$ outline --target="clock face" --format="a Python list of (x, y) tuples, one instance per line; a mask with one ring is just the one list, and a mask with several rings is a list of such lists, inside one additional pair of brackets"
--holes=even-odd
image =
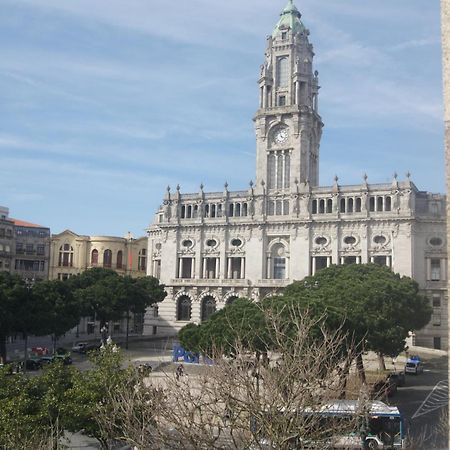
[(279, 128), (281, 129), (277, 129), (274, 134), (274, 142), (277, 144), (284, 144), (288, 139), (288, 132), (287, 128)]

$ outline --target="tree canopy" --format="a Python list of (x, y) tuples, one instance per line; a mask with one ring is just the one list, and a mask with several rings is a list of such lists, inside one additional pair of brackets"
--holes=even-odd
[[(326, 326), (330, 331), (342, 330), (346, 336), (346, 347), (354, 349), (363, 378), (362, 352), (370, 350), (380, 355), (397, 356), (405, 347), (405, 340), (409, 331), (418, 330), (429, 322), (432, 310), (427, 299), (419, 294), (418, 284), (409, 277), (403, 277), (393, 272), (388, 268), (372, 264), (332, 266), (320, 271), (315, 275), (289, 285), (280, 296), (267, 298), (258, 305), (248, 300), (239, 300), (212, 315), (209, 320), (199, 325), (189, 325), (180, 330), (179, 337), (181, 343), (187, 350), (208, 352), (212, 349), (222, 348), (225, 355), (230, 353), (237, 335), (241, 340), (241, 344), (250, 351), (262, 352), (270, 350), (272, 345), (271, 333), (264, 319), (264, 314), (270, 311), (283, 318), (282, 322), (286, 335), (290, 333), (289, 329), (294, 311), (305, 314), (317, 321), (317, 337), (321, 334), (319, 327)], [(311, 330), (310, 337), (314, 341), (314, 330)]]

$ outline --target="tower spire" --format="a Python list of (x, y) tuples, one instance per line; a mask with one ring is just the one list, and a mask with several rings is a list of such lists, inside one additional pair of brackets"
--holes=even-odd
[(300, 20), (302, 16), (292, 0), (289, 0), (288, 3), (281, 13), (280, 15), (281, 17), (276, 26), (272, 35), (274, 38), (281, 30), (285, 30), (289, 29), (292, 30), (293, 34), (301, 33), (306, 31), (306, 30), (303, 24)]

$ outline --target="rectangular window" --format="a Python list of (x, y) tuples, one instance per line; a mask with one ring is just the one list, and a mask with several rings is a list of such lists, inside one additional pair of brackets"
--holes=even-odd
[(374, 264), (381, 265), (379, 266), (383, 266), (387, 265), (387, 257), (385, 256), (375, 256), (373, 260)]
[(19, 254), (23, 254), (24, 252), (23, 243), (17, 242), (16, 245), (16, 253)]
[(219, 276), (216, 272), (216, 268), (218, 268), (217, 262), (218, 258), (205, 258), (204, 261), (204, 268), (203, 275), (204, 273), (204, 278), (209, 279), (215, 279)]
[(154, 263), (154, 277), (156, 278), (160, 278), (161, 274), (161, 260), (155, 260)]
[(5, 230), (4, 228), (0, 228), (0, 238), (3, 238), (5, 235)]
[(441, 324), (441, 314), (439, 313), (432, 315), (432, 320), (433, 326), (440, 326)]
[(274, 257), (273, 262), (273, 278), (276, 279), (285, 279), (286, 277), (286, 259), (282, 257)]
[(29, 254), (33, 254), (34, 250), (34, 248), (33, 244), (26, 244), (26, 253)]
[(193, 258), (180, 258), (179, 261), (179, 278), (188, 279), (193, 278), (193, 274), (194, 260)]
[(348, 256), (343, 258), (343, 264), (356, 264), (357, 262), (357, 257), (355, 256)]
[(435, 308), (440, 308), (441, 306), (441, 296), (438, 294), (433, 294), (432, 301), (432, 306)]
[(434, 349), (436, 349), (440, 350), (441, 348), (441, 337), (434, 337), (433, 340), (433, 345)]
[(431, 281), (439, 281), (441, 278), (441, 261), (440, 259), (436, 259), (432, 258), (430, 263), (431, 269), (431, 278), (430, 276)]
[(37, 255), (44, 255), (45, 253), (45, 246), (43, 245), (37, 245)]
[(245, 274), (243, 272), (243, 258), (237, 257), (230, 257), (232, 258), (228, 258), (228, 278), (231, 279), (240, 279), (245, 278)]
[(284, 96), (279, 96), (278, 101), (278, 106), (285, 106), (286, 104), (286, 96), (282, 95)]
[(323, 269), (327, 267), (327, 263), (328, 257), (324, 256), (316, 256), (318, 257), (314, 257), (315, 261), (315, 266), (316, 272)]

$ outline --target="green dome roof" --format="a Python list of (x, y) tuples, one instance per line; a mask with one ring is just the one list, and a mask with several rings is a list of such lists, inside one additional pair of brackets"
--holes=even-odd
[(306, 31), (306, 29), (301, 21), (301, 14), (295, 5), (294, 6), (293, 0), (289, 0), (287, 5), (281, 13), (281, 17), (274, 30), (271, 37), (275, 37), (282, 30), (288, 29), (288, 28), (292, 30), (294, 34), (301, 33)]

